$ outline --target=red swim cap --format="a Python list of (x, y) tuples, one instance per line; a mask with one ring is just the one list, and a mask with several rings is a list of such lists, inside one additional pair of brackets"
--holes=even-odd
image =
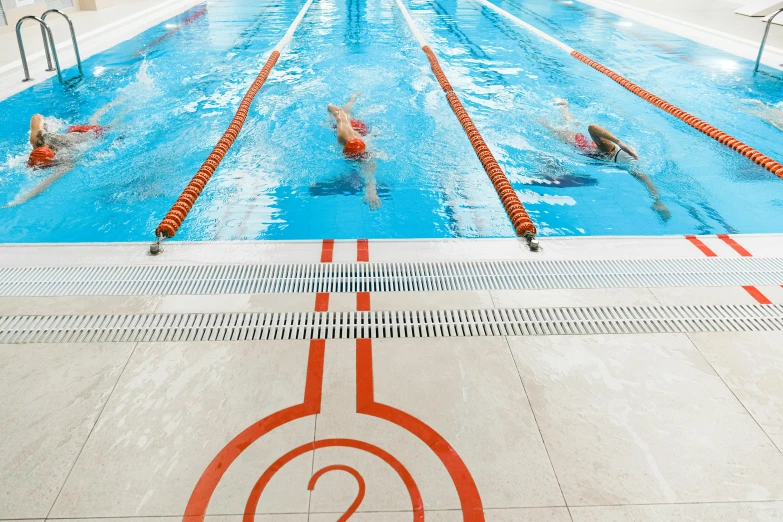
[(352, 157), (355, 156), (359, 156), (365, 151), (366, 147), (365, 142), (358, 138), (353, 138), (347, 142), (344, 147), (343, 152), (346, 156)]
[(366, 124), (358, 120), (351, 120), (350, 123), (353, 129), (361, 135), (365, 136), (370, 132)]
[(43, 146), (34, 149), (30, 154), (28, 162), (28, 167), (35, 168), (47, 168), (53, 165), (55, 158), (55, 153), (50, 148)]
[(93, 131), (97, 133), (95, 134), (99, 134), (104, 131), (105, 127), (100, 126), (96, 125), (75, 125), (68, 128), (67, 133), (83, 133)]

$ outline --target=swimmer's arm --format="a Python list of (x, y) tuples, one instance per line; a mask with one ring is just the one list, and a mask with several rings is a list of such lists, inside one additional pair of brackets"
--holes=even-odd
[[(102, 107), (91, 116), (89, 120), (89, 125), (94, 126), (98, 126), (101, 119), (106, 112), (111, 108), (116, 105), (124, 102), (125, 98), (121, 97), (109, 102)], [(119, 116), (108, 125), (110, 126), (115, 123)]]
[(633, 148), (623, 142), (606, 129), (598, 125), (593, 124), (588, 127), (588, 131), (596, 145), (604, 152), (609, 153), (613, 150), (609, 149), (606, 142), (610, 142), (614, 144), (634, 158), (638, 160), (638, 154)]
[(577, 123), (570, 112), (569, 103), (565, 100), (558, 98), (553, 101), (560, 107), (561, 115), (564, 121), (571, 124), (575, 124)]
[(375, 160), (371, 160), (364, 165), (361, 170), (363, 176), (365, 180), (365, 196), (363, 201), (369, 205), (370, 210), (374, 211), (381, 207), (382, 203), (377, 194), (377, 188), (374, 176), (377, 166)]
[(635, 178), (644, 184), (650, 194), (655, 200), (652, 208), (660, 215), (662, 219), (667, 220), (671, 217), (671, 213), (664, 203), (660, 199), (658, 189), (650, 178), (645, 174), (631, 169), (630, 172)]
[(562, 141), (568, 143), (573, 143), (575, 134), (567, 129), (559, 128), (555, 126), (549, 122), (545, 120), (537, 120), (539, 124), (545, 127), (558, 137)]
[(38, 129), (37, 133), (31, 130), (30, 137), (30, 141), (31, 145), (35, 148), (40, 147), (44, 145), (43, 130)]
[(72, 162), (67, 164), (61, 164), (53, 167), (54, 171), (50, 176), (45, 179), (30, 191), (24, 194), (19, 196), (5, 206), (7, 208), (17, 206), (23, 204), (44, 192), (46, 190), (55, 182), (71, 170), (72, 170), (73, 166)]
[(659, 200), (659, 192), (657, 188), (650, 178), (645, 174), (631, 169), (631, 174), (638, 180), (644, 184), (650, 194), (655, 200)]

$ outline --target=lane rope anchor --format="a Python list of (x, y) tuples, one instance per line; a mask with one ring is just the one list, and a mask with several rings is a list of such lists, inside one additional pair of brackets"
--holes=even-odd
[(163, 241), (165, 240), (165, 236), (161, 233), (157, 233), (156, 236), (156, 241), (150, 245), (149, 250), (150, 255), (157, 255), (163, 252), (164, 248), (163, 247)]
[(540, 244), (535, 234), (529, 233), (525, 233), (524, 237), (530, 250), (534, 252), (538, 252), (541, 249)]

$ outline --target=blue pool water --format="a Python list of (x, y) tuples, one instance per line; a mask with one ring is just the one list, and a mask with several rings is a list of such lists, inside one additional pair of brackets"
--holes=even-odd
[[(393, 0), (316, 0), (253, 105), (245, 127), (177, 235), (176, 240), (457, 237), (514, 236), (504, 210)], [(623, 89), (613, 81), (470, 0), (406, 0), (412, 16), (439, 57), (448, 76), (543, 235), (595, 235), (781, 232), (783, 181)], [(84, 123), (105, 104), (114, 101), (101, 123), (117, 120), (102, 138), (79, 147), (71, 170), (41, 194), (20, 205), (0, 208), (0, 242), (146, 241), (227, 127), (244, 92), (304, 2), (289, 0), (210, 1), (85, 61), (85, 78), (62, 85), (50, 79), (0, 103), (0, 206), (16, 201), (48, 176), (48, 171), (26, 169), (28, 121), (35, 111), (48, 116), (53, 128)], [(499, 6), (778, 160), (783, 158), (783, 133), (754, 115), (762, 104), (783, 109), (778, 97), (783, 83), (772, 71), (754, 76), (749, 62), (581, 4), (543, 0), (497, 0)], [(575, 119), (605, 126), (640, 151), (638, 170), (651, 178), (672, 216), (667, 221), (651, 208), (653, 201), (646, 187), (624, 168), (585, 157), (548, 129), (560, 119), (555, 97), (568, 99)], [(342, 104), (354, 90), (361, 92), (354, 115), (369, 124), (377, 168), (374, 177), (383, 206), (372, 212), (364, 201), (365, 176), (341, 155), (325, 104)]]

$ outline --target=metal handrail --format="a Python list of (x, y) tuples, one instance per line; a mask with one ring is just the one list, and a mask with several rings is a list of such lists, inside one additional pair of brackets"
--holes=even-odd
[[(16, 26), (16, 32), (19, 49), (25, 75), (24, 81), (30, 81), (31, 79), (21, 34), (21, 27), (26, 20), (34, 20), (40, 24), (43, 39), (43, 43), (49, 68), (46, 71), (53, 71), (49, 47), (49, 42), (51, 43), (52, 51), (56, 67), (58, 78), (62, 83), (62, 75), (52, 33), (50, 27), (39, 17), (28, 15), (19, 19)], [(47, 43), (47, 34), (49, 41)]]
[(771, 24), (775, 18), (783, 12), (783, 8), (782, 8), (772, 15), (767, 19), (767, 23), (764, 35), (761, 44), (755, 66), (754, 72), (758, 72), (762, 56), (768, 36)]
[[(79, 50), (74, 28), (72, 21), (69, 16), (57, 9), (50, 9), (45, 12), (40, 16), (41, 20), (45, 22), (46, 18), (49, 14), (55, 13), (60, 15), (65, 18), (69, 25), (70, 31), (78, 67), (79, 73), (83, 76), (82, 62), (81, 61)], [(54, 43), (52, 40), (52, 48), (54, 48)], [(43, 33), (43, 27), (42, 30)]]

